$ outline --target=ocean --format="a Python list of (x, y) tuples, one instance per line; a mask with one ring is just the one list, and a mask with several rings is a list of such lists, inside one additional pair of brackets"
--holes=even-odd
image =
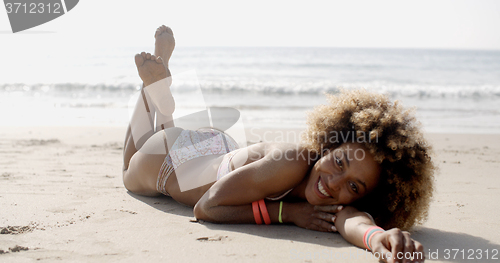
[[(387, 94), (393, 99), (399, 100), (407, 107), (413, 107), (426, 132), (466, 133), (500, 133), (500, 51), (454, 50), (382, 49), (294, 47), (177, 47), (170, 62), (170, 67), (173, 77), (172, 91), (176, 99), (177, 117), (211, 106), (231, 107), (240, 110), (242, 121), (246, 128), (305, 128), (306, 112), (317, 105), (326, 103), (324, 93), (334, 94), (342, 88), (348, 89), (365, 88), (372, 91)], [(23, 62), (23, 70), (10, 70), (4, 66), (0, 82), (0, 94), (1, 126), (29, 126), (33, 125), (64, 126), (126, 126), (128, 121), (128, 107), (131, 96), (139, 89), (141, 83), (134, 64), (134, 54), (143, 51), (151, 51), (149, 47), (126, 47), (128, 48), (82, 50), (75, 54), (35, 54), (32, 60)]]

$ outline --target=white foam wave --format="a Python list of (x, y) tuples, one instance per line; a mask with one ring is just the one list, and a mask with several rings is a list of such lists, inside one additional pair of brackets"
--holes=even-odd
[[(335, 94), (341, 89), (355, 89), (364, 88), (375, 92), (387, 94), (396, 98), (436, 98), (440, 99), (457, 98), (464, 98), (485, 99), (500, 98), (500, 85), (492, 85), (488, 84), (480, 85), (418, 85), (414, 84), (398, 85), (382, 81), (350, 83), (336, 83), (327, 80), (315, 81), (287, 81), (283, 80), (273, 81), (239, 80), (205, 80), (199, 82), (204, 93), (223, 93), (227, 95), (237, 95), (242, 93), (288, 95), (321, 95), (325, 93)], [(84, 94), (91, 96), (98, 94), (121, 94), (125, 96), (134, 92), (140, 87), (138, 83), (96, 84), (65, 83), (49, 84), (35, 84), (15, 83), (0, 85), (0, 92), (13, 93), (21, 93), (27, 96), (38, 93), (72, 97)], [(186, 82), (180, 83), (174, 83), (172, 89), (179, 93), (193, 92), (197, 87)]]

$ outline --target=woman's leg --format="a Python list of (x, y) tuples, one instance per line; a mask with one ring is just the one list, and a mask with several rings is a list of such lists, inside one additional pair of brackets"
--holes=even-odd
[[(156, 32), (155, 53), (161, 56), (165, 56), (165, 61), (160, 57), (147, 53), (143, 53), (136, 55), (135, 59), (139, 74), (144, 84), (139, 97), (130, 122), (125, 139), (124, 152), (124, 165), (123, 169), (124, 181), (126, 188), (133, 192), (150, 195), (156, 193), (155, 186), (153, 182), (168, 151), (166, 142), (167, 138), (171, 140), (175, 140), (176, 134), (180, 133), (177, 128), (169, 132), (153, 134), (157, 131), (166, 128), (173, 127), (173, 121), (172, 116), (175, 106), (169, 87), (171, 80), (170, 72), (168, 69), (168, 61), (172, 53), (175, 42), (170, 29), (162, 25)], [(156, 118), (156, 127), (153, 126), (154, 118)]]
[(173, 127), (156, 133), (148, 139), (145, 143), (130, 159), (128, 169), (123, 171), (123, 179), (125, 187), (130, 191), (137, 194), (152, 196), (161, 194), (157, 190), (156, 185), (160, 169), (168, 152), (166, 140), (175, 141), (182, 131), (180, 128)]
[[(155, 128), (153, 124), (153, 119), (156, 112), (152, 109), (156, 107), (152, 98), (155, 94), (148, 93), (148, 88), (153, 88), (153, 91), (166, 90), (170, 90), (167, 81), (166, 83), (167, 73), (162, 63), (162, 59), (151, 54), (142, 52), (142, 54), (137, 54), (135, 58), (139, 73), (144, 82), (144, 87), (141, 91), (131, 117), (127, 134), (125, 145), (124, 164), (126, 169), (129, 159), (136, 151), (141, 149), (144, 144), (155, 132)], [(161, 114), (163, 119), (172, 119), (173, 107), (170, 113), (165, 114), (158, 111), (157, 115)], [(172, 103), (173, 99), (169, 100), (171, 101), (165, 100), (162, 102), (166, 104)]]
[[(135, 58), (140, 77), (144, 80), (143, 88), (137, 102), (126, 134), (124, 146), (124, 170), (128, 169), (130, 159), (136, 151), (140, 149), (145, 142), (149, 138), (157, 131), (168, 128), (174, 127), (172, 115), (175, 108), (175, 102), (172, 96), (168, 85), (171, 83), (171, 75), (167, 65), (175, 46), (175, 40), (171, 29), (163, 25), (158, 28), (155, 33), (155, 57), (161, 57), (164, 67), (164, 71), (156, 65), (146, 60), (151, 60), (151, 55), (144, 53), (138, 54)], [(154, 125), (156, 117), (156, 128)], [(157, 82), (159, 79), (164, 81)], [(156, 70), (153, 72), (149, 70)]]
[[(175, 108), (175, 102), (169, 89), (165, 89), (164, 87), (158, 86), (156, 90), (153, 90), (153, 87), (146, 89), (154, 103), (154, 107), (156, 120), (156, 124), (155, 131), (166, 129), (174, 126), (172, 115)], [(166, 80), (167, 84), (170, 85), (172, 81), (168, 63), (175, 47), (175, 41), (172, 30), (164, 25), (162, 25), (155, 31), (155, 56), (161, 57), (168, 76)]]

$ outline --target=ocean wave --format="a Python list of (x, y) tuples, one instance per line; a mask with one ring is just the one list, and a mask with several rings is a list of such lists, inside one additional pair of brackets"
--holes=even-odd
[[(424, 99), (429, 98), (446, 99), (451, 98), (474, 99), (500, 99), (500, 85), (436, 85), (398, 84), (383, 82), (336, 83), (332, 81), (314, 81), (306, 80), (299, 81), (295, 80), (289, 81), (280, 80), (274, 81), (240, 80), (205, 80), (195, 83), (175, 82), (171, 89), (177, 93), (187, 93), (195, 91), (201, 87), (202, 92), (206, 94), (222, 94), (226, 96), (238, 96), (242, 94), (265, 95), (298, 95), (321, 96), (325, 93), (336, 94), (342, 89), (357, 89), (362, 88), (372, 91), (385, 94), (397, 98), (415, 98)], [(93, 96), (105, 94), (113, 95), (119, 94), (127, 96), (137, 91), (139, 87), (138, 83), (98, 84), (64, 83), (50, 84), (33, 84), (15, 83), (13, 84), (0, 84), (0, 92), (31, 94), (44, 94), (52, 96), (74, 97), (76, 93), (78, 97)]]
[(232, 82), (206, 81), (200, 83), (204, 92), (213, 93), (240, 93), (244, 92), (248, 93), (286, 95), (321, 95), (325, 93), (334, 94), (339, 92), (343, 89), (358, 89), (363, 88), (375, 92), (387, 94), (393, 97), (400, 97), (419, 98), (423, 99), (428, 98), (436, 98), (440, 99), (453, 98), (466, 98), (483, 99), (500, 98), (500, 85), (483, 85), (471, 86), (464, 85), (460, 86), (434, 85), (418, 85), (412, 84), (402, 85), (380, 82), (354, 83), (335, 83), (327, 81), (307, 82), (282, 82), (284, 81), (258, 83), (254, 82)]
[(136, 91), (138, 86), (136, 83), (126, 83), (110, 84), (100, 83), (96, 84), (74, 83), (56, 83), (50, 84), (40, 83), (36, 84), (16, 83), (10, 84), (0, 84), (0, 91), (9, 92), (41, 92), (45, 93), (82, 92), (119, 92)]

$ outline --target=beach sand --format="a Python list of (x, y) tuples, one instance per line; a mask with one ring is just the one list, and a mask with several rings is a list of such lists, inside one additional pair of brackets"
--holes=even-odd
[[(259, 226), (255, 225), (221, 225), (194, 221), (192, 209), (177, 203), (169, 197), (143, 197), (127, 192), (122, 183), (122, 151), (125, 127), (0, 127), (0, 262), (62, 261), (67, 262), (111, 261), (220, 262), (236, 261), (243, 262), (378, 262), (369, 254), (349, 244), (338, 234), (315, 232), (288, 225)], [(429, 262), (498, 262), (500, 257), (500, 151), (500, 135), (427, 134), (428, 139), (434, 144), (435, 153), (434, 160), (440, 169), (436, 176), (436, 189), (428, 220), (424, 225), (416, 228), (412, 236), (423, 244)], [(466, 259), (470, 256), (474, 258), (483, 257), (479, 260)], [(267, 140), (280, 134), (275, 132)], [(429, 260), (437, 255), (440, 260)], [(484, 260), (496, 256), (496, 260)], [(452, 249), (459, 249), (457, 255)], [(257, 139), (249, 137), (249, 142)], [(450, 249), (448, 259), (446, 249)]]

